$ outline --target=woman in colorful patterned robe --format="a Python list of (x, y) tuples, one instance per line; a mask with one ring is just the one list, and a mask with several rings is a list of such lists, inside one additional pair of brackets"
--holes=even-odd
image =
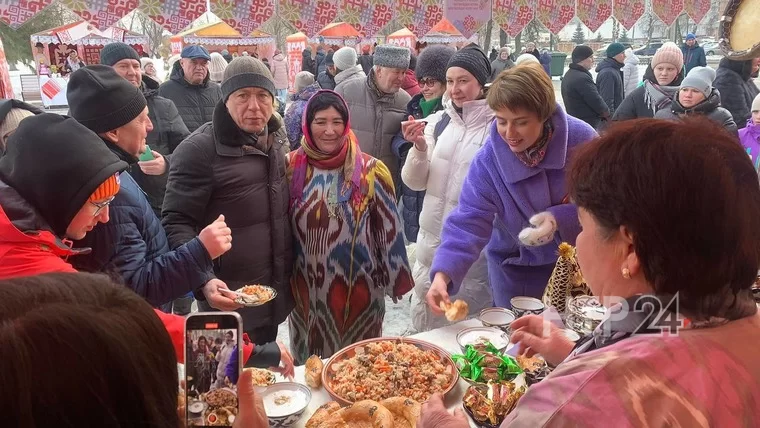
[(396, 204), (393, 181), (387, 168), (381, 161), (362, 153), (350, 127), (348, 108), (344, 100), (332, 91), (319, 91), (308, 102), (302, 119), (303, 137), (300, 149), (289, 154), (288, 176), (290, 181), (291, 201), (290, 215), (295, 236), (295, 265), (291, 283), (297, 306), (290, 317), (291, 347), (297, 365), (303, 364), (312, 353), (325, 359), (347, 345), (363, 340), (381, 336), (386, 294), (396, 300), (412, 289), (413, 285)]

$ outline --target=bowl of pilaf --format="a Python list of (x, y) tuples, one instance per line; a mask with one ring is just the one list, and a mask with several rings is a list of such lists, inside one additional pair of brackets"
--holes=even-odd
[(360, 341), (339, 351), (326, 363), (322, 375), (322, 384), (333, 399), (345, 405), (364, 400), (381, 401), (388, 398), (402, 396), (424, 403), (435, 393), (446, 394), (454, 388), (459, 378), (458, 370), (447, 352), (435, 345), (416, 339), (396, 337), (385, 337)]

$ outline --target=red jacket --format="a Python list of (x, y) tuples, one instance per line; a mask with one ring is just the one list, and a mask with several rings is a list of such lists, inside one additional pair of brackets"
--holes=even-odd
[(407, 69), (402, 85), (402, 89), (403, 89), (412, 97), (413, 97), (421, 92), (421, 89), (415, 76), (415, 72), (411, 69)]

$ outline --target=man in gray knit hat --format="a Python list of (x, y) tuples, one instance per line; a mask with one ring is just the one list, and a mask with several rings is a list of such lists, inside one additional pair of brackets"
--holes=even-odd
[[(163, 223), (172, 247), (181, 246), (195, 235), (195, 231), (210, 219), (223, 215), (228, 226), (234, 231), (235, 243), (230, 251), (214, 265), (214, 275), (235, 290), (247, 284), (265, 284), (277, 290), (277, 298), (264, 306), (238, 309), (244, 322), (243, 329), (257, 346), (275, 341), (279, 324), (284, 321), (294, 307), (294, 301), (289, 282), (292, 264), (290, 220), (288, 215), (289, 189), (286, 177), (286, 155), (289, 146), (283, 122), (274, 109), (276, 86), (268, 66), (252, 56), (234, 58), (225, 70), (221, 86), (222, 98), (216, 105), (211, 122), (202, 125), (176, 148), (172, 160), (163, 210)], [(287, 359), (285, 348), (281, 346), (268, 365), (279, 366), (280, 353)], [(199, 300), (199, 307), (203, 312), (211, 309), (206, 302)]]
[(373, 58), (374, 65), (366, 79), (359, 79), (342, 82), (335, 89), (345, 100), (351, 112), (351, 127), (357, 137), (362, 151), (379, 159), (389, 168), (397, 189), (400, 184), (400, 174), (398, 161), (392, 150), (392, 140), (401, 128), (401, 123), (406, 117), (406, 107), (411, 98), (408, 93), (401, 88), (412, 53), (407, 48), (390, 45), (381, 45), (376, 48)]

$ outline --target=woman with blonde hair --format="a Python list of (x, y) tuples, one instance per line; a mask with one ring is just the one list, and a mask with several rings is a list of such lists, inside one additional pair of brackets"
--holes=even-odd
[(576, 206), (569, 202), (565, 171), (573, 149), (597, 136), (595, 130), (583, 121), (567, 115), (557, 103), (551, 80), (539, 64), (532, 63), (517, 66), (500, 74), (489, 89), (487, 101), (497, 120), (489, 126), (489, 132), (483, 148), (474, 156), (459, 197), (459, 205), (445, 220), (441, 240), (430, 271), (432, 285), (427, 295), (427, 302), (433, 312), (441, 314), (440, 303), (449, 303), (449, 295), (458, 293), (464, 277), (486, 246), (490, 285), (495, 305), (510, 308), (510, 298), (517, 296), (541, 297), (557, 259), (557, 247), (562, 242), (574, 243), (580, 228)]

